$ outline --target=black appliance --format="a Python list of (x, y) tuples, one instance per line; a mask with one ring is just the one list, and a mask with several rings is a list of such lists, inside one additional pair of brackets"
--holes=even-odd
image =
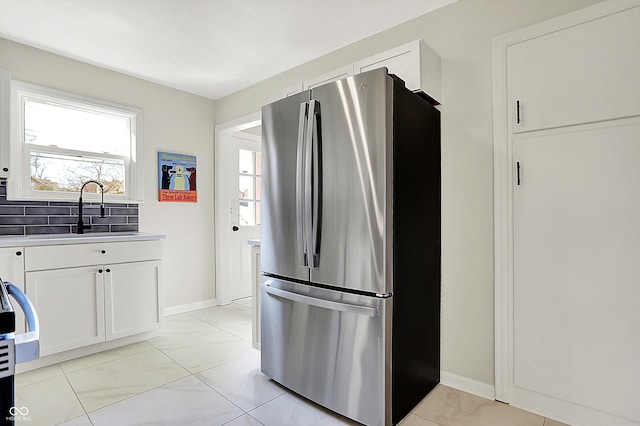
[[(0, 277), (0, 417), (0, 423), (4, 425), (13, 425), (16, 419), (20, 419), (28, 414), (28, 407), (16, 407), (14, 399), (14, 386), (15, 364), (33, 360), (39, 358), (39, 328), (38, 317), (32, 304), (23, 292), (16, 286), (9, 282), (3, 282)], [(29, 332), (16, 335), (16, 329), (15, 312), (9, 298), (10, 294), (24, 312)]]

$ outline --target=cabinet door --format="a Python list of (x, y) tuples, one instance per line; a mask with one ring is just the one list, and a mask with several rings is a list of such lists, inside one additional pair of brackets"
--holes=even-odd
[(104, 321), (104, 289), (102, 268), (97, 266), (30, 272), (26, 273), (26, 293), (34, 305), (39, 317), (40, 327), (40, 339), (41, 357), (52, 354), (104, 341), (105, 332)]
[(346, 66), (314, 78), (307, 80), (303, 82), (303, 89), (305, 90), (310, 89), (345, 78), (349, 77), (353, 75), (353, 66), (351, 65)]
[[(514, 144), (514, 160), (520, 163), (520, 184), (514, 187), (514, 250), (513, 319), (514, 323), (513, 364), (514, 385), (511, 402), (525, 408), (535, 407), (544, 397), (554, 398), (548, 407), (561, 407), (568, 412), (567, 402), (640, 422), (640, 380), (640, 342), (638, 335), (640, 320), (638, 313), (640, 262), (640, 170), (636, 162), (640, 155), (640, 118), (553, 131), (531, 133), (529, 138), (519, 138)], [(599, 419), (590, 424), (618, 424)]]
[(514, 133), (628, 117), (640, 114), (640, 32), (640, 6), (629, 10), (616, 13), (599, 18), (508, 47), (507, 52), (507, 73), (509, 81), (509, 95), (512, 129)]
[(124, 264), (105, 265), (105, 271), (106, 338), (109, 340), (127, 336), (151, 330), (159, 326), (162, 315), (161, 310), (161, 261), (149, 261)]
[(421, 40), (416, 40), (354, 63), (354, 74), (363, 73), (377, 68), (386, 67), (390, 73), (395, 75), (404, 80), (406, 87), (411, 90), (421, 90), (437, 101), (441, 101), (441, 57)]
[(292, 96), (303, 91), (303, 83), (298, 83), (296, 84), (288, 87), (283, 90), (283, 97), (287, 97)]
[[(21, 247), (13, 247), (9, 248), (0, 248), (0, 277), (4, 281), (8, 281), (17, 286), (20, 290), (24, 291), (24, 249)], [(21, 333), (25, 331), (25, 319), (22, 311), (15, 300), (11, 299), (12, 304), (14, 308), (16, 316), (16, 332)]]

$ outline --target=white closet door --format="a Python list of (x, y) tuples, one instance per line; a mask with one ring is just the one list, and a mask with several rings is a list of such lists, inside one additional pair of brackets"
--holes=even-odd
[[(622, 419), (640, 420), (640, 118), (524, 135), (514, 141), (514, 171), (520, 166), (520, 184), (514, 179), (514, 210), (513, 355), (514, 405), (532, 408), (540, 395), (613, 414), (622, 418), (605, 424), (631, 424)], [(604, 424), (596, 417), (586, 417), (583, 424)]]
[[(514, 133), (628, 117), (640, 114), (640, 6), (629, 10), (612, 14), (565, 29), (515, 44), (507, 49), (510, 121)], [(520, 102), (520, 114), (516, 110), (517, 100)]]

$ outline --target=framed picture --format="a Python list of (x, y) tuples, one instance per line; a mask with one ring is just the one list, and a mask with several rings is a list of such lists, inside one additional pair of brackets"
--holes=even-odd
[(180, 202), (197, 202), (196, 169), (196, 157), (191, 155), (162, 152), (158, 152), (158, 175), (159, 201)]

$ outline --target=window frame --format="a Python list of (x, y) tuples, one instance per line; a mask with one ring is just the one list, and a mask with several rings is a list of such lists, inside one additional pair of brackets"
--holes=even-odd
[[(9, 154), (11, 173), (7, 180), (7, 199), (12, 200), (35, 200), (74, 201), (78, 199), (79, 194), (74, 192), (50, 191), (36, 191), (31, 188), (31, 169), (30, 156), (32, 151), (63, 155), (79, 155), (85, 158), (112, 160), (116, 159), (125, 161), (125, 194), (103, 194), (106, 201), (129, 203), (142, 203), (143, 153), (143, 110), (137, 108), (20, 81), (11, 80), (11, 133)], [(119, 116), (129, 119), (130, 125), (131, 139), (129, 156), (107, 154), (25, 143), (24, 118), (24, 103), (28, 99), (86, 111)], [(99, 198), (99, 194), (82, 194), (87, 199)]]

